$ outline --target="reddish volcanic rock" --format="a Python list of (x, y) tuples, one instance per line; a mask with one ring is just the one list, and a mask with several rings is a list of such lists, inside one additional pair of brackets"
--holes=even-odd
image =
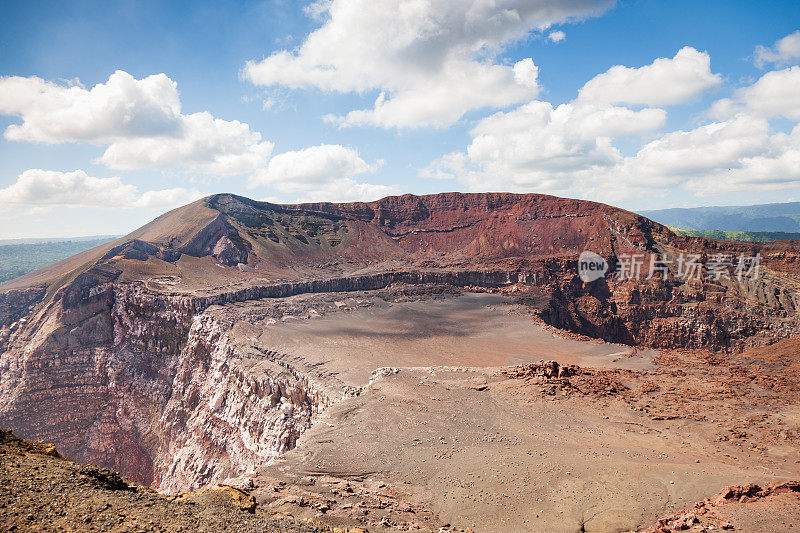
[[(276, 364), (262, 373), (250, 373), (229, 346), (231, 324), (213, 310), (215, 305), (308, 293), (382, 289), (393, 283), (440, 284), (485, 288), (514, 287), (514, 295), (550, 325), (587, 336), (634, 345), (735, 351), (775, 342), (798, 333), (798, 248), (794, 243), (733, 244), (674, 236), (666, 227), (629, 212), (598, 203), (539, 195), (453, 193), (425, 196), (400, 195), (369, 203), (277, 205), (226, 194), (216, 195), (172, 211), (123, 238), (0, 285), (0, 423), (24, 436), (51, 440), (72, 457), (112, 467), (141, 481), (174, 491), (220, 481), (286, 452), (331, 398), (307, 376)], [(609, 262), (612, 272), (622, 254), (759, 253), (764, 257), (761, 278), (749, 281), (727, 280), (687, 283), (672, 275), (647, 281), (615, 281), (611, 275), (588, 284), (578, 277), (576, 258), (584, 249), (598, 253)]]
[[(675, 513), (659, 520), (655, 525), (640, 531), (640, 533), (671, 533), (690, 530), (696, 531), (723, 530), (733, 530), (746, 531), (725, 519), (725, 506), (747, 508), (748, 504), (759, 503), (769, 506), (775, 498), (784, 495), (791, 495), (796, 507), (800, 492), (800, 481), (788, 481), (769, 484), (763, 487), (754, 483), (727, 487), (716, 495), (699, 502), (692, 508)], [(762, 506), (760, 513), (766, 512)], [(769, 529), (774, 532), (778, 529)]]

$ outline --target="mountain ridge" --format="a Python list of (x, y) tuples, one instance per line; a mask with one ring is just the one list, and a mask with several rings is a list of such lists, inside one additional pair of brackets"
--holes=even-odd
[(658, 210), (643, 210), (640, 214), (666, 225), (688, 230), (752, 231), (761, 232), (784, 232), (789, 233), (800, 232), (800, 202), (759, 204), (740, 206), (711, 206), (691, 208), (673, 208)]
[[(227, 267), (253, 264), (232, 277), (245, 278), (255, 272), (276, 277), (293, 277), (286, 267), (302, 268), (310, 276), (308, 261), (316, 257), (332, 256), (334, 261), (358, 261), (355, 252), (371, 261), (405, 261), (425, 247), (442, 248), (446, 255), (453, 256), (453, 244), (462, 250), (461, 260), (477, 255), (489, 259), (547, 255), (564, 256), (563, 249), (573, 253), (589, 242), (578, 235), (579, 224), (571, 224), (569, 218), (594, 218), (593, 223), (599, 224), (603, 216), (613, 214), (623, 225), (650, 224), (638, 215), (600, 203), (535, 194), (489, 193), (447, 193), (419, 196), (413, 195), (391, 196), (372, 202), (336, 203), (313, 203), (286, 205), (261, 202), (222, 192), (172, 210), (127, 235), (94, 250), (2, 284), (0, 290), (16, 289), (47, 285), (75, 270), (119, 256), (115, 268), (131, 275), (135, 269), (128, 260), (152, 257), (162, 261), (179, 261), (181, 256), (200, 258), (211, 256)], [(535, 226), (545, 240), (566, 240), (562, 249), (551, 245), (548, 249), (518, 248)], [(596, 235), (598, 251), (610, 251), (609, 236)], [(152, 274), (173, 275), (165, 264), (151, 264)], [(420, 237), (426, 233), (450, 233), (449, 237)], [(662, 225), (652, 227), (658, 234), (667, 231)], [(185, 270), (192, 271), (191, 260), (186, 260)]]

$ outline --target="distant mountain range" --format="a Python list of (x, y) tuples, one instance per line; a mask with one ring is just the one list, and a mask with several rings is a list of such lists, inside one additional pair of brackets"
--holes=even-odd
[(57, 243), (71, 242), (104, 241), (112, 240), (119, 237), (121, 235), (92, 235), (90, 236), (68, 237), (31, 238), (22, 238), (0, 239), (0, 246), (24, 244)]
[[(709, 230), (755, 232), (778, 232), (793, 233), (800, 232), (800, 202), (790, 202), (744, 206), (720, 206), (689, 208), (675, 208), (659, 210), (642, 211), (638, 213), (662, 224), (686, 230)], [(785, 236), (776, 238), (794, 238)]]

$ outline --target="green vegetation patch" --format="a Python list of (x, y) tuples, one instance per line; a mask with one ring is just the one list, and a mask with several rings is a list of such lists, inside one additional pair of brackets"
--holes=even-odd
[(117, 237), (102, 237), (94, 239), (58, 241), (12, 244), (0, 245), (0, 282), (6, 281), (22, 275), (110, 241)]
[(766, 242), (780, 240), (800, 240), (800, 233), (778, 232), (733, 231), (711, 230), (686, 230), (668, 226), (676, 235), (696, 237), (726, 241)]

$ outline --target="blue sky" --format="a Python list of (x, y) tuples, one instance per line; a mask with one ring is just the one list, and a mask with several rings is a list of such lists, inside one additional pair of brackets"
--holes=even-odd
[[(800, 100), (800, 32), (799, 2), (692, 2), (587, 0), (417, 1), (336, 0), (312, 4), (296, 2), (29, 2), (3, 5), (0, 20), (0, 203), (0, 238), (127, 233), (167, 209), (205, 194), (226, 191), (275, 202), (371, 200), (388, 194), (496, 190), (539, 192), (603, 201), (634, 210), (679, 206), (762, 203), (800, 199)], [(383, 92), (385, 107), (374, 104)]]

